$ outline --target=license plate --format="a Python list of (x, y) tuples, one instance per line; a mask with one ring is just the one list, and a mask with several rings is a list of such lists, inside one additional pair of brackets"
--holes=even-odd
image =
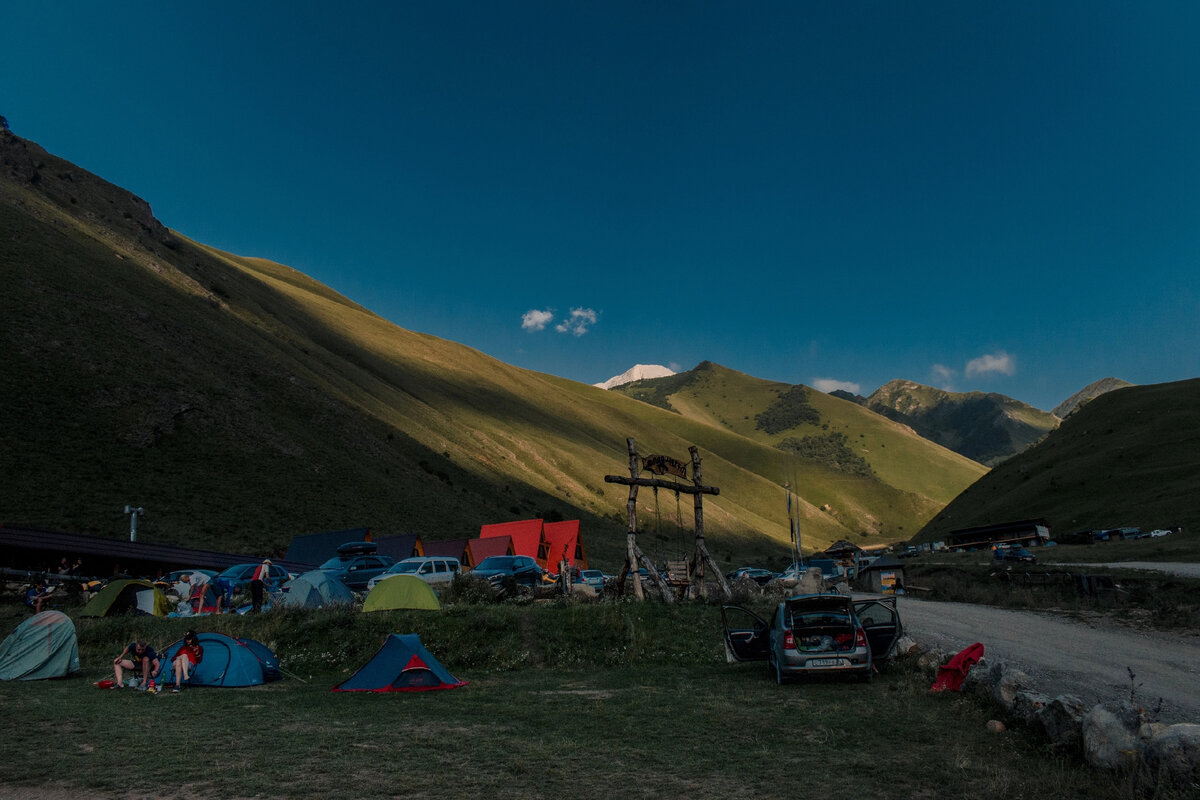
[(807, 662), (809, 666), (818, 667), (834, 667), (842, 665), (842, 659), (832, 658), (821, 658), (819, 659), (811, 659)]

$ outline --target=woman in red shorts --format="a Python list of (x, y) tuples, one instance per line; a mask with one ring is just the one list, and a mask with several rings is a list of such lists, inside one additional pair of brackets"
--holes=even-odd
[(182, 682), (190, 679), (190, 673), (192, 668), (199, 664), (203, 657), (203, 650), (194, 631), (186, 631), (184, 638), (184, 642), (172, 662), (175, 684), (171, 692), (176, 693), (180, 692)]

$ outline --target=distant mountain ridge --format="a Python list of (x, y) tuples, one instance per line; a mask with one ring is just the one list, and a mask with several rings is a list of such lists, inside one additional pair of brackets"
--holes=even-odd
[(657, 378), (668, 377), (676, 374), (673, 370), (661, 365), (648, 365), (638, 364), (625, 372), (600, 383), (592, 384), (598, 388), (609, 389), (636, 381)]
[(1111, 377), (1107, 377), (1092, 383), (1073, 394), (1053, 409), (1053, 414), (1061, 419), (1065, 419), (1080, 406), (1105, 393), (1134, 385), (1126, 381)]
[[(780, 479), (798, 464), (809, 463), (822, 469), (820, 477), (793, 476), (799, 485), (811, 484), (804, 494), (827, 495), (832, 499), (818, 503), (817, 519), (847, 515), (846, 498), (837, 501), (834, 486), (853, 487), (865, 512), (857, 523), (868, 535), (887, 531), (888, 535), (903, 535), (908, 523), (900, 519), (886, 520), (873, 509), (895, 502), (894, 513), (908, 515), (900, 509), (907, 503), (946, 502), (987, 470), (981, 465), (925, 439), (878, 414), (806, 386), (767, 381), (706, 361), (687, 371), (663, 378), (644, 380), (616, 387), (611, 390), (673, 412), (693, 424), (716, 426), (745, 439), (766, 444), (788, 457)], [(893, 494), (897, 489), (912, 496), (902, 502)]]
[(893, 420), (909, 426), (920, 435), (987, 466), (993, 466), (1021, 451), (1058, 426), (1059, 420), (1053, 415), (1001, 394), (980, 392), (954, 393), (904, 380), (893, 380), (882, 386), (864, 400), (865, 406)]

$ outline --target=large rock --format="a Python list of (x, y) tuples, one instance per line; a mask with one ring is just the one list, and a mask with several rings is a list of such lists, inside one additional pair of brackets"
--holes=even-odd
[(962, 690), (995, 704), (1007, 711), (1011, 711), (1018, 692), (1033, 692), (1032, 682), (1026, 674), (1002, 660), (992, 661), (984, 658), (971, 669), (963, 683)]
[(824, 591), (825, 582), (822, 570), (818, 567), (811, 567), (804, 572), (799, 578), (796, 583), (797, 594), (816, 594)]
[(1015, 693), (1010, 711), (1013, 718), (1028, 726), (1033, 725), (1036, 718), (1051, 702), (1051, 697), (1035, 691), (1022, 690)]
[(1084, 759), (1095, 767), (1112, 770), (1133, 767), (1138, 763), (1142, 742), (1138, 734), (1146, 720), (1141, 710), (1126, 701), (1096, 705), (1084, 716), (1081, 723), (1081, 731)]
[(1194, 786), (1200, 783), (1200, 724), (1188, 724), (1170, 725), (1159, 731), (1143, 744), (1143, 758), (1153, 777), (1164, 775), (1168, 776), (1177, 787)]
[(1052, 700), (1036, 714), (1032, 726), (1041, 730), (1055, 750), (1067, 752), (1078, 752), (1082, 746), (1082, 721), (1088, 709), (1083, 700), (1073, 695), (1060, 695)]

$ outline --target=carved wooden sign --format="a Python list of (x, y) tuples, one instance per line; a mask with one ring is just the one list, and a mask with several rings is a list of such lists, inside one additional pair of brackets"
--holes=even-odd
[(650, 455), (642, 458), (642, 469), (658, 475), (670, 474), (682, 478), (687, 479), (686, 463), (665, 455)]

